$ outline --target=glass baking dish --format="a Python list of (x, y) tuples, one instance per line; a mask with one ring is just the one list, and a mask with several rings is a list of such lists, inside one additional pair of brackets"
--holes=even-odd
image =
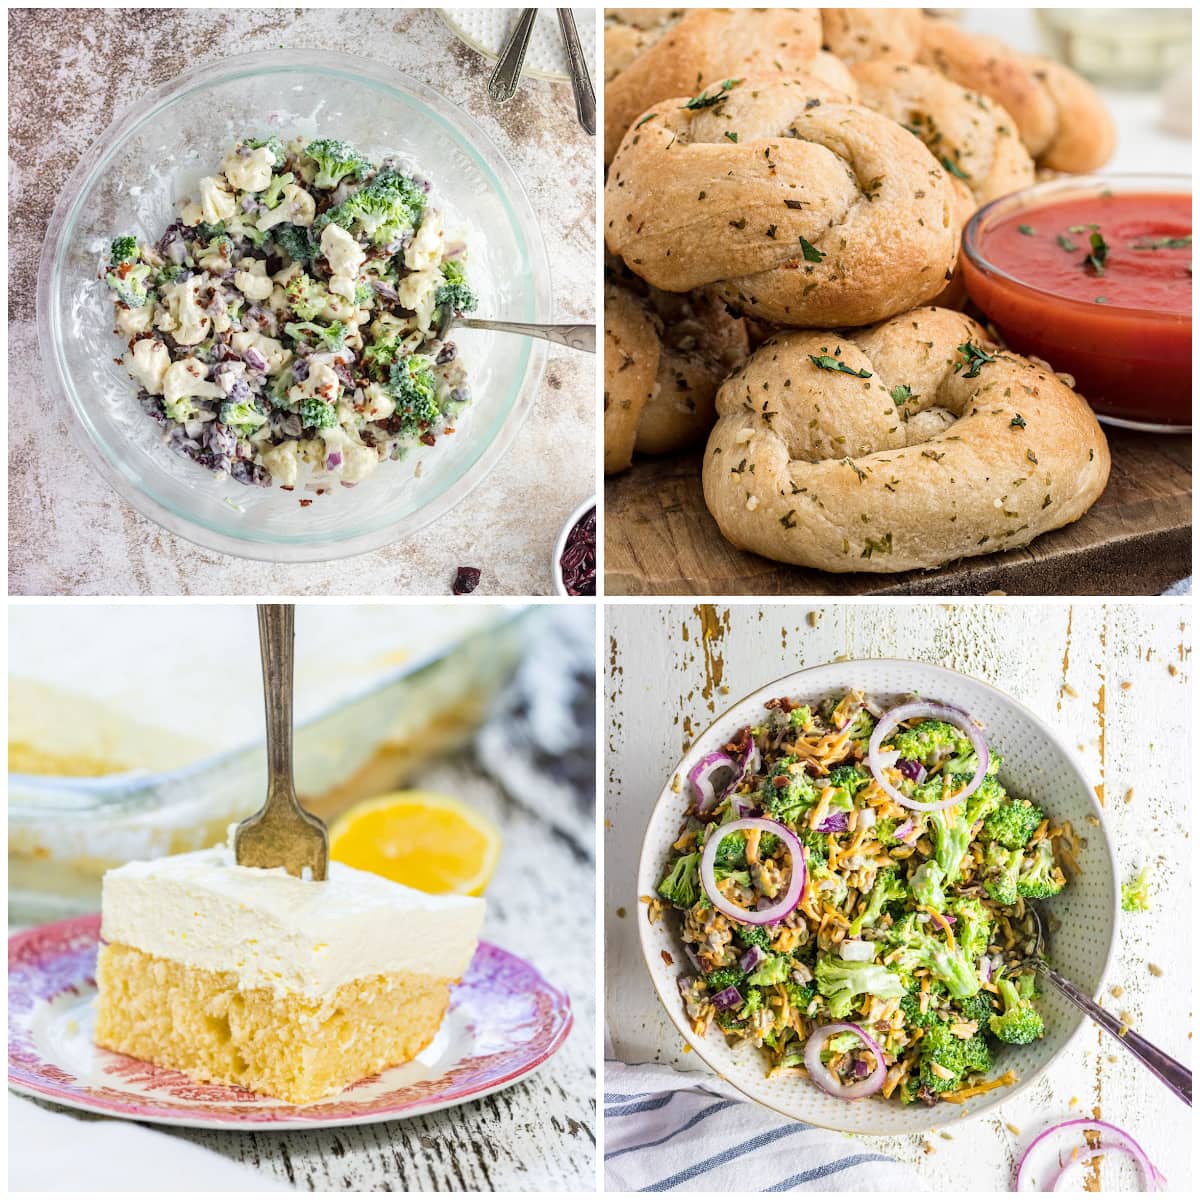
[[(187, 686), (189, 670), (158, 645), (161, 668), (142, 681), (145, 711), (114, 724), (111, 713), (129, 712), (130, 689), (115, 683), (104, 693), (104, 661), (119, 654), (114, 645), (80, 646), (70, 622), (90, 619), (61, 608), (21, 606), (10, 611), (10, 701), (10, 763), (31, 769), (9, 773), (9, 920), (24, 924), (98, 909), (101, 875), (115, 864), (207, 847), (224, 839), (228, 825), (254, 811), (263, 801), (266, 775), (258, 665), (248, 631), (224, 668), (217, 657), (200, 655), (193, 671), (213, 684), (206, 696)], [(466, 742), (515, 670), (532, 611), (509, 606), (459, 606), (451, 616), (442, 610), (432, 633), (423, 622), (430, 610), (415, 606), (300, 606), (297, 614), (295, 775), (297, 791), (306, 806), (328, 820), (351, 803), (402, 785), (427, 760)], [(30, 732), (27, 697), (47, 688), (49, 715), (67, 713), (42, 738)], [(194, 703), (194, 716), (176, 712), (157, 746), (144, 738), (164, 713), (173, 678), (181, 680), (179, 705)], [(34, 624), (68, 625), (57, 648), (40, 659), (28, 633), (31, 612)], [(250, 605), (174, 608), (178, 614), (221, 613), (220, 621), (255, 627)], [(73, 670), (103, 693), (72, 701), (56, 690)], [(96, 610), (145, 623), (170, 610), (129, 607)], [(99, 740), (87, 731), (86, 703), (91, 705)], [(43, 663), (29, 693), (30, 663)], [(368, 654), (353, 640), (356, 630), (370, 643)], [(362, 632), (362, 616), (372, 609), (372, 629)], [(203, 735), (190, 739), (180, 732), (194, 725)], [(112, 731), (125, 728), (134, 732), (124, 743)], [(405, 626), (389, 633), (387, 620)]]

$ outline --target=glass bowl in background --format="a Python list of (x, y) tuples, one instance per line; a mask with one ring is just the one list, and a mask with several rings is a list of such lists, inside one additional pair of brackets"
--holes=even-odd
[(475, 398), (454, 420), (455, 433), (380, 468), (356, 487), (335, 487), (326, 495), (249, 487), (205, 469), (169, 449), (136, 401), (136, 387), (117, 359), (121, 351), (108, 290), (98, 279), (112, 237), (128, 232), (155, 242), (201, 177), (214, 172), (230, 146), (243, 135), (342, 136), (376, 161), (390, 153), (412, 161), (433, 183), (432, 201), (467, 238), (472, 285), (481, 298), (480, 316), (529, 322), (550, 320), (549, 264), (535, 215), (515, 172), (472, 120), (427, 87), (379, 64), (332, 52), (286, 49), (239, 56), (190, 71), (144, 97), (118, 117), (82, 159), (62, 189), (43, 247), (38, 280), (38, 333), (50, 392), (70, 410), (69, 426), (89, 460), (127, 503), (159, 525), (210, 550), (275, 562), (321, 561), (370, 551), (422, 528), (455, 506), (483, 479), (511, 443), (531, 406), (547, 354), (537, 340), (466, 330), (456, 338)]

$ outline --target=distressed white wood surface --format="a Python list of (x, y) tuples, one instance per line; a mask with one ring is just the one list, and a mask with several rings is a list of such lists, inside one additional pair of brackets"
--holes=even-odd
[(204, 550), (164, 531), (125, 505), (86, 461), (69, 436), (65, 413), (52, 404), (44, 382), (34, 320), (37, 263), (47, 223), (63, 181), (117, 110), (186, 69), (236, 54), (284, 46), (318, 47), (367, 57), (420, 79), (475, 118), (521, 177), (551, 255), (554, 321), (591, 321), (595, 312), (595, 142), (578, 127), (569, 83), (528, 79), (508, 105), (494, 105), (485, 89), (493, 65), (459, 41), (434, 10), (395, 8), (184, 8), (129, 11), (109, 8), (26, 8), (10, 14), (10, 357), (21, 365), (20, 383), (9, 396), (10, 479), (9, 592), (27, 595), (447, 595), (458, 565), (481, 567), (480, 595), (550, 594), (554, 587), (549, 564), (556, 538), (574, 507), (595, 491), (595, 356), (551, 347), (544, 378), (518, 439), (468, 499), (431, 526), (400, 543), (344, 562), (287, 565), (252, 562)]
[[(1188, 838), (1192, 737), (1190, 723), (1191, 638), (1187, 606), (1171, 602), (1128, 604), (800, 604), (789, 605), (611, 606), (607, 609), (605, 876), (606, 1024), (620, 1059), (664, 1061), (691, 1070), (707, 1070), (686, 1048), (663, 1012), (644, 969), (637, 934), (636, 866), (650, 809), (679, 755), (714, 716), (746, 693), (784, 674), (841, 657), (906, 657), (940, 664), (986, 680), (1022, 701), (1074, 744), (1105, 795), (1105, 818), (1124, 880), (1146, 861), (1153, 867), (1152, 912), (1122, 915), (1120, 946), (1109, 983), (1125, 988), (1119, 1001), (1103, 996), (1108, 1006), (1131, 1014), (1133, 1027), (1179, 1059), (1190, 1062), (1190, 868)], [(1015, 1162), (1033, 1132), (1071, 1116), (1100, 1115), (1136, 1136), (1176, 1190), (1189, 1188), (1191, 1113), (1096, 1027), (1028, 1094), (958, 1130), (951, 1141), (939, 1137), (860, 1137), (870, 1147), (912, 1163), (936, 1190), (1010, 1190)], [(1161, 978), (1150, 975), (1149, 962), (1163, 969)]]

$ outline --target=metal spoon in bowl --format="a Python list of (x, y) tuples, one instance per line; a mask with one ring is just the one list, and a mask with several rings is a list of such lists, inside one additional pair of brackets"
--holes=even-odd
[(514, 96), (519, 84), (533, 28), (538, 15), (538, 8), (524, 9), (503, 48), (488, 84), (488, 91), (493, 100), (499, 103), (507, 102)]
[(557, 12), (574, 94), (578, 122), (590, 136), (596, 133), (596, 107), (594, 90), (572, 12), (569, 8), (559, 8)]
[(1035, 946), (1025, 965), (1032, 966), (1037, 974), (1050, 981), (1070, 1002), (1117, 1039), (1119, 1043), (1153, 1073), (1179, 1098), (1191, 1107), (1192, 1073), (1182, 1064), (1163, 1052), (1126, 1026), (1121, 1020), (1104, 1009), (1083, 991), (1052, 968), (1045, 959), (1045, 936), (1042, 918), (1035, 904), (1027, 903), (1027, 910), (1033, 914), (1036, 931)]
[(436, 335), (437, 340), (444, 341), (452, 328), (464, 328), (509, 333), (540, 338), (576, 350), (595, 353), (595, 325), (555, 324), (529, 324), (466, 318), (452, 311), (444, 310)]

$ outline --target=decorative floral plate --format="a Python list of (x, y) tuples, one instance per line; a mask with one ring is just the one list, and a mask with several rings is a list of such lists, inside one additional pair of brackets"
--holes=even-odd
[(432, 1112), (495, 1092), (533, 1072), (561, 1046), (572, 1024), (569, 997), (548, 983), (528, 962), (486, 942), (480, 943), (461, 983), (452, 990), (449, 1011), (434, 1041), (412, 1062), (358, 1082), (335, 1097), (306, 1106), (293, 1106), (234, 1087), (196, 1083), (181, 1073), (97, 1048), (92, 1042), (96, 988), (94, 975), (99, 936), (99, 914), (48, 924), (14, 936), (9, 943), (9, 1084), (15, 1091), (107, 1115), (152, 1122), (212, 1128), (258, 1126), (312, 1128), (372, 1123)]

